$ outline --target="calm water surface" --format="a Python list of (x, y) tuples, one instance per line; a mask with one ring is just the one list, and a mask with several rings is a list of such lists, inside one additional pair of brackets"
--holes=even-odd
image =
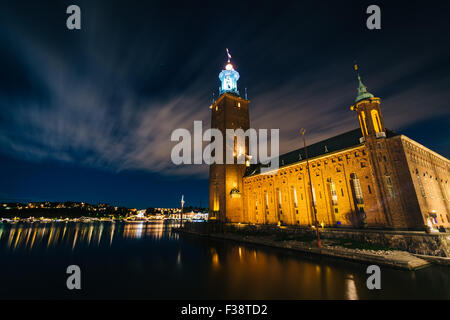
[[(450, 299), (450, 268), (436, 266), (413, 272), (392, 269), (382, 267), (382, 290), (368, 290), (366, 286), (366, 265), (338, 260), (314, 257), (267, 248), (213, 240), (174, 233), (169, 223), (162, 222), (114, 223), (109, 222), (83, 223), (0, 224), (0, 299), (35, 298), (45, 299), (62, 298), (208, 299), (392, 299), (419, 298)], [(79, 265), (82, 273), (82, 291), (69, 291), (66, 287), (66, 267), (73, 264)]]

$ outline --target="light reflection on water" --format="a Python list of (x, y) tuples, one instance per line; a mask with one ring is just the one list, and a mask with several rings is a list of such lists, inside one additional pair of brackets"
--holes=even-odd
[[(91, 222), (87, 223), (79, 222), (66, 222), (44, 223), (35, 222), (37, 223), (25, 224), (20, 223), (14, 224), (0, 224), (0, 240), (3, 250), (7, 250), (26, 249), (31, 251), (36, 246), (50, 248), (56, 246), (70, 246), (73, 251), (78, 246), (98, 247), (106, 241), (111, 246), (115, 238), (120, 239), (151, 239), (155, 241), (161, 239), (165, 231), (170, 239), (178, 239), (178, 234), (170, 232), (167, 224), (161, 223), (134, 222), (130, 223), (98, 222)], [(6, 243), (3, 239), (7, 239)]]
[(83, 270), (84, 284), (83, 298), (231, 299), (357, 299), (450, 298), (450, 268), (434, 267), (412, 272), (382, 268), (382, 290), (368, 290), (366, 286), (366, 265), (337, 260), (305, 256), (298, 253), (186, 235), (179, 235), (172, 231), (172, 224), (165, 222), (142, 222), (124, 223), (102, 222), (85, 223), (81, 222), (57, 222), (59, 223), (0, 224), (0, 272), (3, 276), (0, 288), (0, 298), (78, 298), (64, 288), (66, 267), (75, 263)]

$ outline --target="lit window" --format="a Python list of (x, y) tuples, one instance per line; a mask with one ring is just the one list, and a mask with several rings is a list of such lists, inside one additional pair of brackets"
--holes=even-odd
[(268, 205), (269, 201), (268, 198), (268, 194), (266, 190), (265, 192), (265, 208), (268, 209)]
[(333, 206), (337, 206), (338, 202), (337, 201), (337, 196), (336, 189), (334, 181), (330, 178), (329, 179), (330, 190), (331, 196), (331, 201)]
[(280, 208), (281, 210), (282, 204), (282, 200), (281, 191), (278, 187), (277, 189), (277, 194), (278, 200), (277, 198), (278, 202), (278, 208)]
[(416, 175), (419, 187), (422, 197), (426, 197), (425, 191), (422, 183), (421, 178), (417, 170), (416, 171)]
[(394, 195), (394, 191), (391, 178), (390, 176), (386, 175), (385, 177), (388, 191), (391, 198), (392, 197), (393, 199)]
[(315, 189), (313, 184), (312, 187), (312, 196), (313, 200), (312, 198), (313, 202), (312, 200), (314, 206), (316, 206), (316, 202)]
[(358, 179), (356, 174), (354, 173), (353, 173), (349, 176), (351, 177), (354, 190), (355, 194), (355, 200), (357, 204), (363, 204), (363, 196), (359, 179)]
[(294, 203), (294, 207), (297, 208), (298, 205), (297, 196), (296, 188), (294, 186), (290, 187), (292, 188), (293, 198)]

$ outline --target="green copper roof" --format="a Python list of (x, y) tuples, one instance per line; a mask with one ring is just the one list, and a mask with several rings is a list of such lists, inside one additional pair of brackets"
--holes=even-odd
[(358, 92), (358, 94), (355, 100), (355, 103), (365, 99), (372, 98), (375, 96), (367, 91), (367, 87), (363, 84), (359, 75), (359, 72), (358, 75), (359, 86), (357, 90)]

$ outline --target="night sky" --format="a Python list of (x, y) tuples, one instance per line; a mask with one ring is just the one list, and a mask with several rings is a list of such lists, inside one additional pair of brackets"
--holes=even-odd
[[(238, 84), (241, 92), (248, 87), (251, 126), (255, 128), (280, 128), (280, 153), (302, 147), (298, 128), (307, 127), (310, 143), (359, 127), (356, 116), (349, 108), (356, 95), (357, 82), (353, 67), (354, 61), (358, 62), (362, 79), (370, 92), (382, 98), (382, 111), (387, 127), (404, 134), (446, 157), (450, 157), (450, 5), (445, 1), (390, 2), (340, 1), (180, 1), (47, 1), (0, 0), (0, 201), (71, 201), (101, 202), (137, 208), (178, 206), (181, 194), (185, 195), (186, 205), (208, 205), (208, 171), (205, 165), (174, 166), (170, 158), (170, 150), (176, 144), (170, 141), (171, 132), (177, 128), (193, 129), (193, 120), (203, 120), (205, 129), (209, 127), (211, 95), (218, 92), (218, 74), (226, 63), (225, 47), (230, 49), (233, 64), (241, 76)], [(81, 30), (71, 31), (66, 28), (66, 7), (75, 3), (81, 7)], [(381, 30), (368, 30), (366, 9), (372, 3), (381, 7)]]

